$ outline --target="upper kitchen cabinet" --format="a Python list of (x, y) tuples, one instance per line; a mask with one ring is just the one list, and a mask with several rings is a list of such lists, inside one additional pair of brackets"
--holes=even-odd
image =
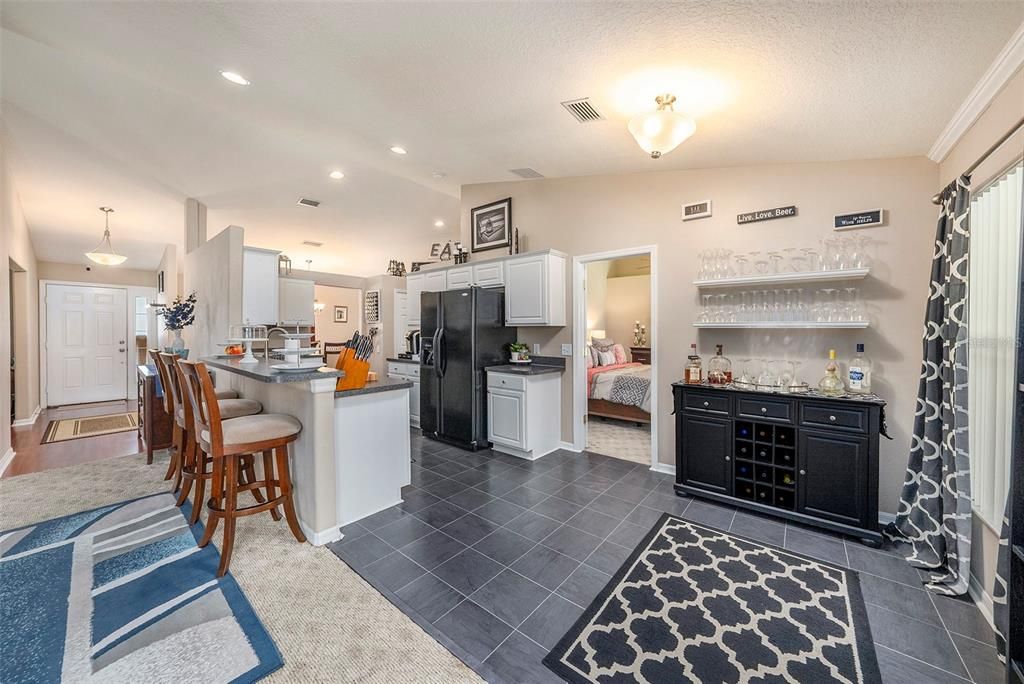
[(472, 271), (474, 284), (480, 287), (495, 287), (504, 285), (504, 269), (502, 261), (495, 261), (472, 265)]
[(566, 326), (565, 290), (566, 260), (564, 255), (553, 251), (510, 258), (504, 262), (506, 326)]
[(409, 327), (419, 327), (421, 320), (421, 294), (423, 290), (424, 273), (414, 273), (407, 276), (406, 281), (407, 303), (407, 315), (406, 322)]
[(262, 324), (272, 324), (278, 321), (278, 257), (281, 252), (249, 247), (244, 247), (243, 252), (242, 295), (242, 322)]
[(314, 325), (314, 316), (315, 285), (314, 281), (291, 278), (279, 278), (278, 309), (277, 322), (286, 325)]
[(463, 289), (468, 288), (475, 284), (473, 274), (473, 266), (460, 266), (448, 269), (447, 268), (446, 283), (447, 290)]
[(428, 292), (441, 292), (447, 289), (447, 270), (437, 270), (425, 272), (423, 276), (423, 286), (422, 290)]

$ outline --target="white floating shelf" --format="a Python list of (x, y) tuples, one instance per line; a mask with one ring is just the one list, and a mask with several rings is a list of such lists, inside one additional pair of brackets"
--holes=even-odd
[(806, 322), (792, 321), (768, 321), (764, 322), (722, 322), (694, 323), (693, 326), (697, 328), (724, 329), (861, 329), (869, 327), (869, 321), (848, 321), (824, 322), (810, 321)]
[(850, 269), (808, 272), (792, 272), (773, 274), (763, 274), (706, 280), (696, 280), (692, 283), (699, 288), (721, 288), (760, 285), (778, 285), (845, 280), (859, 280), (865, 278), (870, 272), (869, 267), (860, 269)]

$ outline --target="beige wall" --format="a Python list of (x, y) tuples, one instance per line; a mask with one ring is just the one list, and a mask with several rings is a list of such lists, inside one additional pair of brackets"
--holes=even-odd
[[(17, 354), (15, 383), (16, 393), (16, 419), (28, 418), (39, 404), (38, 305), (38, 278), (36, 258), (4, 146), (0, 143), (0, 320), (4, 328), (0, 332), (0, 355), (5, 367), (0, 377), (0, 459), (5, 455), (10, 447), (10, 373), (5, 369), (13, 351)], [(20, 271), (15, 272), (13, 294), (14, 309), (12, 312), (11, 269), (12, 260)], [(14, 318), (14, 340), (11, 334), (12, 313)]]
[(586, 264), (586, 339), (589, 343), (591, 330), (604, 330), (607, 334), (605, 315), (605, 302), (607, 294), (607, 284), (609, 261), (596, 261)]
[[(465, 185), (461, 196), (463, 241), (469, 241), (469, 208), (511, 195), (517, 224), (530, 249), (556, 248), (574, 256), (654, 243), (658, 250), (653, 266), (657, 284), (658, 325), (649, 335), (658, 352), (659, 461), (673, 464), (674, 443), (670, 383), (680, 378), (689, 342), (696, 340), (704, 357), (713, 353), (714, 344), (722, 342), (733, 359), (765, 353), (802, 361), (801, 378), (817, 383), (829, 348), (836, 347), (841, 358), (849, 358), (857, 342), (864, 342), (875, 363), (875, 388), (889, 403), (887, 414), (892, 441), (881, 441), (880, 506), (882, 511), (895, 512), (910, 442), (920, 362), (920, 340), (935, 219), (931, 197), (938, 182), (938, 166), (925, 158), (896, 159), (760, 166)], [(699, 302), (694, 285), (698, 251), (711, 247), (751, 250), (787, 246), (811, 246), (830, 235), (833, 214), (883, 206), (889, 214), (886, 227), (859, 230), (877, 242), (877, 265), (862, 286), (871, 311), (872, 327), (865, 331), (698, 331), (693, 326)], [(559, 355), (559, 344), (572, 342), (571, 327), (559, 328), (520, 328), (520, 340), (540, 344), (543, 354)], [(735, 217), (741, 211), (797, 204), (797, 217), (738, 226)], [(681, 203), (707, 198), (713, 201), (714, 217), (684, 223), (680, 221)], [(572, 371), (563, 376), (563, 440), (572, 441)], [(565, 296), (571, 300), (570, 282)], [(685, 146), (673, 154), (685, 154)]]
[[(362, 299), (361, 290), (356, 289), (319, 285), (315, 285), (315, 299), (324, 305), (324, 309), (316, 318), (317, 339), (328, 342), (343, 342), (349, 340), (355, 331), (361, 329)], [(334, 306), (348, 306), (348, 323), (334, 323)]]
[[(963, 172), (1016, 123), (1024, 113), (1024, 68), (1018, 70), (982, 115), (962, 137), (942, 161), (940, 165), (939, 184), (940, 189)], [(972, 573), (990, 596), (994, 586), (999, 533), (985, 525), (977, 515), (973, 518)], [(1020, 130), (978, 167), (972, 175), (972, 189), (980, 189), (1024, 154), (1024, 130)]]
[(103, 266), (96, 264), (79, 263), (75, 264), (48, 262), (40, 261), (39, 265), (39, 280), (71, 281), (69, 282), (128, 286), (155, 287), (157, 276), (156, 271), (134, 269), (117, 266)]
[(243, 228), (231, 226), (185, 255), (184, 291), (190, 293), (194, 291), (197, 297), (194, 325), (184, 331), (183, 338), (190, 351), (190, 359), (205, 356), (220, 350), (220, 344), (228, 337), (230, 325), (240, 323), (242, 316), (242, 288)]
[(629, 349), (633, 344), (635, 322), (639, 321), (650, 329), (650, 304), (651, 300), (650, 283), (650, 276), (641, 275), (637, 276), (617, 277), (608, 278), (605, 307), (605, 321), (607, 334), (618, 343), (622, 344), (629, 357)]

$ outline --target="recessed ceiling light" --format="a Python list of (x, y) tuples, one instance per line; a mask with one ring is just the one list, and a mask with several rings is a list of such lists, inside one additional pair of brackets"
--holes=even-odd
[(222, 71), (219, 72), (225, 79), (237, 85), (246, 86), (251, 85), (251, 82), (238, 73), (230, 71)]
[(338, 170), (333, 170), (335, 171), (331, 171), (329, 175), (331, 179), (338, 180), (342, 179), (346, 176), (342, 171)]
[(434, 226), (438, 228), (442, 228), (445, 226), (445, 222), (443, 220), (439, 219), (434, 222)]
[(446, 177), (446, 174), (442, 172), (432, 172), (432, 177), (436, 179), (442, 179)]
[(407, 151), (404, 147), (396, 145), (390, 147), (390, 151), (396, 154), (401, 155), (406, 155)]

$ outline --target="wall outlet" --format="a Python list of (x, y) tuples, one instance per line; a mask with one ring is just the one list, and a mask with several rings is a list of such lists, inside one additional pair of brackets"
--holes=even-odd
[(534, 343), (532, 346), (532, 354), (537, 355), (541, 354), (540, 353), (540, 347), (539, 343)]
[(561, 354), (564, 356), (572, 356), (572, 344), (561, 344)]

